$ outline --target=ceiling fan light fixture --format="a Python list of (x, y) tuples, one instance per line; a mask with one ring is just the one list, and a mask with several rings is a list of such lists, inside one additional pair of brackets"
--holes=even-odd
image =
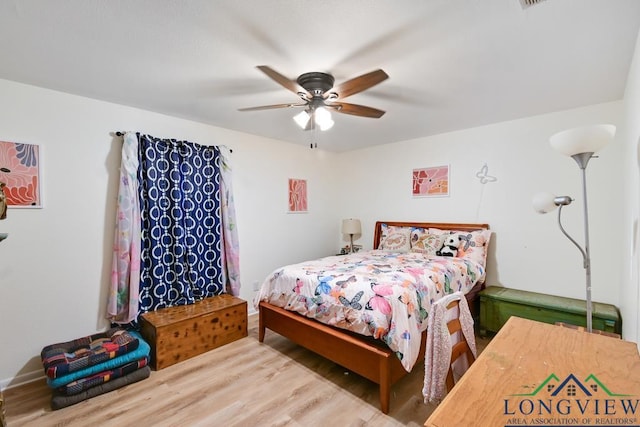
[(311, 117), (307, 111), (305, 110), (304, 110), (294, 116), (293, 118), (294, 120), (298, 125), (301, 129), (305, 129)]
[(330, 113), (325, 107), (320, 107), (315, 109), (314, 113), (314, 117), (315, 123), (319, 126), (321, 131), (329, 130), (333, 127), (334, 123)]
[(302, 74), (295, 80), (290, 79), (266, 65), (256, 67), (278, 84), (300, 97), (305, 102), (295, 104), (291, 103), (242, 108), (238, 111), (253, 111), (297, 107), (304, 107), (304, 111), (294, 116), (294, 121), (304, 130), (314, 130), (319, 128), (323, 131), (331, 129), (334, 124), (331, 114), (325, 107), (329, 107), (339, 113), (362, 117), (381, 118), (386, 112), (370, 107), (342, 102), (344, 98), (364, 91), (380, 83), (389, 77), (383, 70), (378, 69), (351, 79), (338, 85), (334, 85), (335, 81), (332, 75), (321, 72), (311, 72)]

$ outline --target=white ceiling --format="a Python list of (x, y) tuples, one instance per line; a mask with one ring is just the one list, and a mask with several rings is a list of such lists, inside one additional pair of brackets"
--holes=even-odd
[[(547, 0), (524, 10), (519, 0), (159, 0), (0, 0), (0, 78), (141, 108), (307, 146), (314, 137), (320, 149), (339, 151), (393, 142), (576, 107), (622, 99), (640, 23), (640, 0)], [(381, 119), (372, 119), (334, 113), (335, 126), (327, 132), (300, 131), (291, 118), (298, 110), (291, 109), (239, 112), (237, 108), (299, 101), (297, 97), (254, 68), (266, 64), (293, 80), (305, 71), (331, 72), (338, 83), (379, 68), (387, 72), (389, 80), (345, 100), (387, 111)]]

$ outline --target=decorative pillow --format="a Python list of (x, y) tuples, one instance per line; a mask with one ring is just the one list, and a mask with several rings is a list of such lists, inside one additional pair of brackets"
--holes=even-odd
[(411, 227), (390, 226), (386, 224), (381, 224), (381, 240), (378, 249), (387, 251), (398, 252), (408, 252), (411, 247), (410, 243)]
[(480, 264), (484, 267), (486, 266), (487, 249), (491, 234), (491, 230), (461, 231), (452, 231), (430, 228), (428, 232), (438, 235), (447, 235), (452, 234), (457, 236), (460, 240), (460, 244), (458, 248), (457, 257), (470, 259)]
[(411, 252), (421, 253), (427, 255), (435, 255), (437, 250), (441, 249), (444, 239), (444, 235), (433, 234), (428, 231), (430, 230), (423, 228), (412, 228), (411, 233)]

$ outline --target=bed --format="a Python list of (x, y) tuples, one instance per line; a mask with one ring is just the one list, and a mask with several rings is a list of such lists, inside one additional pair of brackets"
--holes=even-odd
[[(437, 223), (380, 221), (375, 224), (373, 250), (348, 255), (328, 257), (288, 266), (277, 269), (265, 279), (255, 300), (259, 313), (259, 341), (263, 342), (267, 328), (379, 385), (380, 407), (383, 414), (389, 411), (391, 386), (407, 374), (424, 353), (428, 312), (432, 304), (444, 295), (459, 291), (464, 292), (473, 313), (477, 308), (476, 300), (479, 292), (484, 288), (486, 257), (490, 234), (488, 224)], [(454, 245), (455, 256), (440, 256), (447, 245)]]

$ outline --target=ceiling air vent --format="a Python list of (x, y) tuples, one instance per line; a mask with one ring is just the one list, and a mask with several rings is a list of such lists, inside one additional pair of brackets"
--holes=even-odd
[(542, 2), (546, 0), (519, 0), (520, 3), (523, 9), (533, 6)]

